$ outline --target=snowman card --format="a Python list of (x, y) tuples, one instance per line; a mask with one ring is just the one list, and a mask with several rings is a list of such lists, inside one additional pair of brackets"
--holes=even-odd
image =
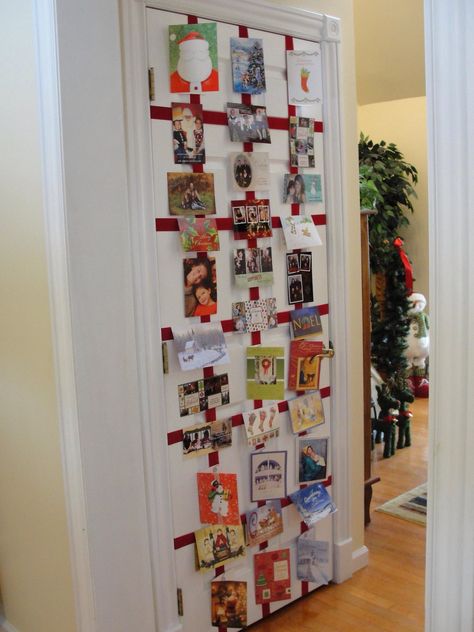
[(193, 94), (219, 90), (218, 60), (217, 45), (217, 23), (202, 23), (187, 25), (169, 25), (170, 93)]
[(240, 518), (238, 502), (237, 481), (237, 475), (226, 473), (198, 472), (197, 477), (200, 517), (201, 524), (218, 524), (235, 525), (240, 523)]

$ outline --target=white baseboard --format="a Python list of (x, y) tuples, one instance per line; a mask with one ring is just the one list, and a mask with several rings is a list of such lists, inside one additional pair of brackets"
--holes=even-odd
[(4, 616), (0, 614), (0, 632), (19, 632), (16, 628), (7, 621)]
[(369, 550), (365, 545), (352, 552), (352, 572), (354, 573), (360, 570), (368, 565), (369, 561)]

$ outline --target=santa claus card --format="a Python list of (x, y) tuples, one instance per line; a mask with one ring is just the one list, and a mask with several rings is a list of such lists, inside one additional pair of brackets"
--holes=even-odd
[(315, 390), (319, 388), (320, 363), (323, 346), (322, 341), (292, 340), (290, 343), (290, 354), (288, 384), (288, 389), (293, 390)]
[(237, 480), (236, 474), (221, 473), (217, 474), (210, 472), (198, 472), (197, 477), (200, 517), (200, 521), (204, 524), (218, 524), (235, 525), (240, 523), (240, 517), (238, 503)]
[(169, 25), (170, 86), (170, 93), (185, 93), (198, 94), (209, 91), (219, 91), (217, 40), (217, 23), (202, 23), (187, 25)]
[(291, 599), (290, 549), (289, 548), (259, 553), (254, 556), (255, 598), (257, 604), (264, 604), (272, 602)]

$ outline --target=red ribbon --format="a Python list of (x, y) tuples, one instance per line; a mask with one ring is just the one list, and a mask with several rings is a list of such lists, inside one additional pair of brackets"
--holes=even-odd
[(410, 295), (413, 291), (413, 276), (412, 267), (408, 257), (406, 253), (404, 252), (403, 247), (404, 241), (399, 237), (394, 240), (393, 243), (397, 250), (405, 270), (405, 282), (407, 290), (407, 294)]

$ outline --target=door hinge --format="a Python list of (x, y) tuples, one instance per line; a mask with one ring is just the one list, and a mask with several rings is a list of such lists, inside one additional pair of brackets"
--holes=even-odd
[(154, 68), (149, 66), (148, 73), (149, 95), (149, 100), (154, 102), (155, 98), (155, 79)]
[(183, 601), (182, 590), (181, 588), (177, 588), (177, 600), (178, 614), (179, 616), (183, 616), (184, 612), (183, 607)]

